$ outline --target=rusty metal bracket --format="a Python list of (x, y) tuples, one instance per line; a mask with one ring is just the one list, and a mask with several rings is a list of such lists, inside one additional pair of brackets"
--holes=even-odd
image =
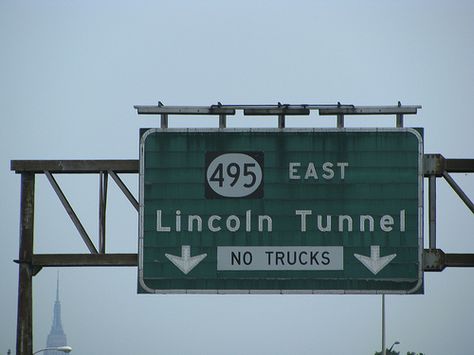
[(423, 255), (424, 271), (431, 272), (439, 272), (443, 271), (447, 267), (474, 267), (474, 254), (464, 253), (446, 253), (440, 249), (425, 249)]
[(424, 157), (424, 175), (427, 176), (432, 176), (441, 177), (446, 169), (446, 159), (440, 154), (425, 154)]

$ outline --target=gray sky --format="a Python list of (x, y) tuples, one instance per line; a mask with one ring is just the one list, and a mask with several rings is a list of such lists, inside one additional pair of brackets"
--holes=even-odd
[[(0, 307), (0, 355), (15, 347), (17, 282), (18, 266), (11, 261), (18, 257), (19, 177), (8, 170), (11, 159), (138, 159), (138, 128), (158, 126), (158, 119), (138, 117), (132, 106), (137, 104), (208, 105), (215, 103), (347, 103), (362, 105), (423, 104), (417, 117), (406, 117), (406, 126), (425, 128), (425, 153), (440, 153), (449, 158), (474, 158), (473, 126), (470, 108), (474, 91), (474, 4), (470, 1), (242, 1), (236, 2), (126, 1), (1, 1), (0, 6), (0, 116), (4, 126), (0, 131), (1, 230), (0, 259), (2, 289)], [(380, 296), (218, 296), (136, 295), (137, 269), (61, 268), (61, 295), (64, 328), (75, 354), (266, 354), (373, 354), (380, 346)], [(387, 296), (387, 344), (400, 340), (397, 350), (440, 354), (466, 355), (472, 353), (474, 269), (449, 269), (441, 273), (425, 273), (425, 294), (420, 296)], [(44, 177), (38, 175), (35, 224), (35, 252), (83, 253), (88, 251)], [(474, 252), (473, 216), (444, 181), (438, 181), (438, 246), (448, 252)], [(111, 181), (107, 228), (109, 252), (137, 252), (137, 214)], [(57, 178), (91, 236), (97, 237), (98, 179), (94, 176), (63, 176)], [(51, 325), (57, 269), (43, 269), (34, 279), (34, 350), (43, 347)], [(288, 127), (335, 127), (335, 119), (313, 115), (307, 119), (288, 119)], [(277, 119), (229, 118), (229, 127), (275, 127)], [(216, 127), (216, 119), (171, 118), (171, 127)], [(347, 126), (394, 126), (392, 117), (347, 119)], [(473, 177), (458, 173), (455, 178), (472, 199), (474, 195)], [(137, 192), (138, 176), (124, 176), (132, 191)]]

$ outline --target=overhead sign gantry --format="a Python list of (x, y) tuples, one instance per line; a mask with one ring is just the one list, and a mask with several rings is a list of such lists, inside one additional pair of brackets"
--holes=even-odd
[[(17, 340), (17, 355), (29, 355), (32, 351), (33, 277), (44, 267), (136, 267), (140, 263), (136, 251), (124, 254), (111, 253), (107, 250), (105, 229), (109, 175), (136, 210), (140, 210), (138, 201), (118, 175), (125, 174), (138, 174), (140, 162), (136, 160), (11, 160), (11, 169), (21, 176), (21, 201), (20, 210), (19, 257), (16, 261), (19, 265)], [(313, 109), (321, 115), (337, 116), (337, 132), (343, 132), (345, 115), (396, 115), (396, 128), (402, 128), (404, 115), (417, 113), (418, 106), (395, 105), (391, 106), (319, 105), (234, 105), (188, 106), (166, 106), (160, 103), (153, 106), (136, 106), (138, 114), (161, 115), (161, 128), (167, 130), (169, 115), (215, 115), (219, 117), (219, 128), (225, 128), (227, 115), (233, 115), (239, 109), (246, 115), (274, 115), (278, 117), (279, 133), (285, 126), (285, 117), (293, 115), (309, 115)], [(427, 215), (429, 222), (429, 248), (422, 250), (422, 271), (441, 271), (448, 267), (474, 267), (474, 253), (446, 253), (438, 247), (436, 235), (436, 181), (443, 177), (473, 214), (474, 204), (457, 183), (451, 173), (474, 173), (474, 159), (458, 159), (446, 158), (439, 154), (423, 154), (422, 174), (429, 181)], [(36, 176), (45, 175), (79, 233), (89, 252), (74, 251), (60, 254), (54, 253), (39, 254), (34, 251), (35, 185)], [(54, 176), (63, 174), (69, 175), (96, 174), (99, 178), (99, 221), (98, 244), (94, 243)], [(223, 193), (224, 189), (218, 185), (227, 180), (231, 185), (238, 175), (251, 180), (236, 180), (235, 184), (247, 192), (258, 186), (253, 193), (254, 201), (261, 196), (260, 181), (257, 177), (258, 170), (253, 159), (259, 164), (259, 156), (248, 150), (237, 152), (250, 156), (238, 161), (244, 166), (239, 175), (236, 166), (228, 163), (228, 171), (222, 169), (229, 155), (210, 155), (206, 171), (210, 171), (208, 195)], [(358, 252), (353, 251), (353, 257), (343, 251), (343, 259), (349, 256), (366, 275), (377, 275), (381, 277), (397, 262), (401, 261), (396, 251), (386, 249), (385, 245), (370, 243)], [(191, 275), (209, 258), (207, 252), (195, 252), (194, 245), (181, 243), (181, 250), (175, 246), (174, 252), (166, 252), (165, 258), (177, 274)], [(292, 164), (291, 169), (296, 184), (306, 176), (314, 179), (316, 173), (318, 177), (336, 175), (354, 173), (347, 167), (339, 166), (326, 165), (326, 172), (322, 165), (314, 164), (314, 173), (311, 164)], [(385, 214), (394, 218), (394, 224), (388, 216), (379, 220), (374, 218), (374, 232), (378, 221), (380, 229), (395, 228), (402, 230), (402, 213), (397, 215), (396, 210)], [(308, 231), (311, 223), (318, 228), (314, 211), (309, 207), (312, 214), (302, 217), (307, 212), (297, 214), (294, 226), (301, 228), (301, 218), (306, 218)], [(296, 252), (301, 266), (310, 261), (306, 258), (310, 245), (301, 244), (307, 250), (293, 249), (286, 251)], [(320, 251), (314, 250), (311, 258), (321, 264), (328, 263)], [(413, 226), (413, 217), (409, 217), (408, 206), (404, 213), (405, 233), (408, 225)], [(277, 257), (278, 250), (267, 249), (264, 255)], [(241, 254), (241, 264), (249, 263), (249, 254)], [(377, 287), (368, 291), (389, 293), (394, 290), (381, 290)], [(219, 220), (221, 228), (227, 227), (228, 214), (225, 221)], [(367, 228), (371, 228), (370, 217), (364, 217)], [(173, 228), (162, 218), (162, 228)], [(262, 174), (263, 182), (267, 162), (264, 158)], [(235, 228), (235, 218), (229, 220), (231, 230)], [(349, 230), (349, 219), (343, 216), (343, 222), (348, 224), (345, 228)], [(280, 253), (278, 257), (278, 264), (286, 257)], [(258, 272), (281, 272), (278, 270), (259, 270)], [(286, 272), (308, 272), (304, 270), (287, 270)], [(213, 214), (218, 217), (224, 211), (218, 211)], [(331, 252), (327, 243), (324, 251)], [(262, 220), (262, 229), (266, 222), (265, 216)], [(251, 272), (236, 270), (237, 274)], [(263, 184), (263, 198), (265, 198), (265, 184)], [(181, 216), (181, 223), (188, 223), (185, 219)], [(328, 270), (320, 272), (337, 272), (337, 270)], [(216, 229), (220, 225), (210, 224)], [(288, 178), (290, 173), (290, 165), (288, 165)], [(175, 211), (175, 218), (181, 215)], [(353, 217), (353, 231), (356, 222)], [(286, 258), (293, 263), (294, 258)], [(217, 223), (213, 216), (212, 223)], [(258, 232), (258, 218), (256, 227)]]

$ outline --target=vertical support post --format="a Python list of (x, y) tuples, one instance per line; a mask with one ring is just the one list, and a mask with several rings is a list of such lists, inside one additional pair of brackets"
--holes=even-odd
[(403, 128), (404, 126), (404, 121), (403, 114), (396, 114), (396, 127), (399, 128)]
[(279, 114), (278, 117), (278, 128), (285, 128), (285, 115), (283, 114)]
[(385, 294), (382, 294), (382, 355), (386, 355), (386, 348), (385, 331)]
[(161, 114), (161, 128), (164, 129), (168, 128), (168, 114)]
[(32, 355), (32, 339), (33, 335), (32, 328), (32, 285), (33, 271), (32, 266), (34, 227), (34, 205), (35, 183), (35, 177), (34, 173), (21, 173), (21, 194), (20, 217), (20, 234), (19, 257), (19, 273), (18, 296), (17, 325), (17, 334), (16, 355)]
[(226, 128), (226, 115), (224, 114), (219, 114), (219, 127), (220, 129), (225, 128)]
[(342, 114), (337, 114), (337, 128), (344, 128), (344, 115)]
[(99, 173), (100, 178), (99, 185), (99, 253), (105, 254), (106, 236), (105, 238), (106, 232), (106, 207), (107, 197), (108, 177), (108, 173), (103, 171)]
[(436, 249), (436, 175), (430, 175), (429, 178), (429, 249)]

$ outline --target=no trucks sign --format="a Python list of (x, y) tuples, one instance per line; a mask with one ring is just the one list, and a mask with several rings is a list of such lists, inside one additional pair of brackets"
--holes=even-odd
[(413, 129), (216, 129), (203, 130), (151, 129), (142, 132), (140, 154), (139, 292), (164, 293), (421, 293), (423, 288), (422, 187), (422, 169), (423, 147), (421, 131)]

